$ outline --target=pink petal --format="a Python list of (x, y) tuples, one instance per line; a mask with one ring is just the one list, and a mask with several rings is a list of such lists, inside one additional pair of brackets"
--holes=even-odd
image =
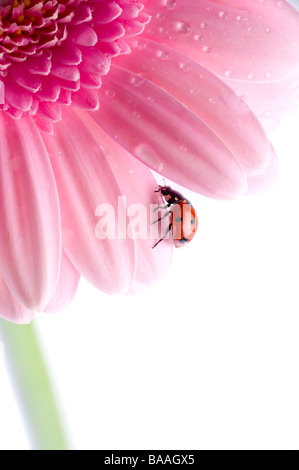
[(95, 24), (105, 24), (110, 22), (120, 16), (122, 12), (122, 8), (115, 2), (101, 2), (95, 11), (93, 15), (93, 20)]
[[(168, 2), (161, 4), (161, 0), (151, 0), (145, 11), (153, 16), (143, 35), (162, 44), (172, 47), (197, 61), (217, 75), (238, 80), (273, 81), (288, 77), (298, 70), (299, 62), (299, 50), (291, 41), (257, 17), (243, 10), (221, 5), (219, 3), (207, 0), (185, 0), (181, 2), (177, 1), (175, 7), (171, 9), (167, 8)], [(237, 4), (244, 5), (244, 1)], [(276, 8), (278, 15), (280, 9)]]
[(19, 64), (13, 64), (10, 68), (10, 73), (18, 85), (30, 91), (34, 92), (38, 91), (41, 87), (42, 82), (39, 76), (31, 74), (23, 65)]
[(61, 110), (60, 105), (54, 102), (48, 101), (40, 101), (38, 109), (38, 113), (41, 117), (52, 120), (52, 121), (57, 122), (61, 120)]
[(43, 51), (42, 54), (37, 57), (34, 56), (27, 59), (27, 66), (29, 71), (33, 74), (44, 75), (48, 75), (50, 72), (52, 64), (50, 58), (51, 60), (51, 54), (47, 51)]
[(287, 1), (283, 0), (278, 1), (276, 0), (265, 1), (255, 0), (246, 1), (246, 2), (238, 0), (215, 0), (213, 1), (219, 4), (229, 6), (248, 12), (252, 15), (254, 15), (290, 39), (296, 42), (299, 42), (299, 16), (298, 11), (293, 8)]
[(10, 292), (2, 278), (0, 276), (0, 317), (5, 318), (5, 319), (18, 324), (25, 324), (30, 322), (34, 316), (34, 312), (26, 308), (17, 301)]
[(82, 46), (89, 46), (87, 47), (94, 46), (97, 42), (97, 36), (93, 29), (89, 26), (85, 24), (80, 24), (80, 25), (73, 27), (69, 35), (70, 39), (74, 42), (74, 44)]
[(229, 199), (239, 196), (245, 192), (247, 188), (246, 177), (240, 164), (230, 150), (218, 136), (199, 118), (174, 98), (142, 77), (115, 67), (112, 67), (101, 88), (100, 93), (101, 110), (90, 115), (110, 135), (119, 141), (123, 147), (154, 170), (172, 180), (184, 186), (208, 196)]
[(80, 278), (80, 275), (75, 269), (67, 257), (64, 252), (62, 252), (61, 265), (60, 269), (60, 273), (58, 281), (54, 295), (49, 303), (44, 310), (48, 313), (55, 313), (64, 310), (71, 302), (77, 290)]
[(248, 188), (247, 195), (255, 194), (272, 188), (277, 180), (279, 172), (279, 162), (277, 156), (273, 147), (272, 148), (272, 153), (270, 161), (265, 171), (259, 175), (256, 175), (248, 178)]
[(242, 98), (259, 118), (267, 132), (273, 131), (277, 126), (283, 116), (290, 114), (298, 109), (299, 97), (299, 72), (298, 75), (286, 80), (268, 83), (247, 82), (237, 81), (225, 81), (234, 90), (237, 95), (242, 96)]
[(134, 52), (127, 57), (119, 56), (113, 63), (144, 77), (173, 96), (206, 123), (232, 151), (243, 167), (247, 175), (259, 173), (268, 165), (270, 158), (270, 147), (268, 139), (260, 123), (248, 107), (233, 91), (214, 75), (197, 63), (171, 49), (143, 38), (129, 42)]
[(92, 89), (84, 88), (81, 85), (81, 89), (77, 92), (73, 93), (72, 98), (72, 103), (76, 106), (83, 109), (94, 110), (100, 109), (99, 108), (99, 99), (97, 91)]
[(0, 265), (2, 275), (8, 287), (17, 300), (29, 309), (42, 310), (52, 296), (55, 288), (59, 273), (61, 246), (60, 219), (58, 197), (54, 178), (48, 156), (38, 131), (31, 118), (23, 116), (20, 120), (14, 121), (2, 112), (0, 116), (0, 130), (2, 138), (0, 144), (0, 180), (1, 202), (0, 237)]
[(99, 146), (85, 122), (80, 119), (74, 108), (72, 110), (64, 109), (63, 119), (54, 129), (54, 137), (45, 135), (44, 140), (50, 154), (60, 198), (62, 221), (63, 245), (67, 255), (73, 265), (87, 280), (98, 288), (109, 293), (119, 293), (127, 291), (131, 285), (135, 269), (135, 249), (133, 240), (123, 237), (122, 232), (126, 227), (121, 227), (122, 220), (116, 220), (116, 235), (121, 231), (121, 237), (113, 239), (108, 238), (102, 239), (97, 238), (96, 231), (98, 220), (96, 213), (97, 208), (101, 203), (110, 204), (117, 212), (118, 204), (118, 198), (122, 193), (103, 151)]
[[(153, 250), (152, 245), (159, 239), (155, 236), (155, 230), (152, 229), (151, 222), (156, 219), (156, 214), (151, 214), (151, 204), (154, 205), (164, 204), (160, 196), (154, 190), (157, 184), (150, 170), (122, 148), (116, 141), (109, 136), (86, 115), (82, 114), (82, 119), (91, 131), (98, 142), (103, 148), (105, 153), (109, 156), (108, 162), (114, 173), (121, 188), (122, 192), (126, 197), (128, 207), (131, 211), (132, 236), (135, 232), (134, 218), (137, 225), (138, 217), (141, 221), (141, 215), (145, 210), (145, 215), (142, 219), (145, 225), (141, 227), (139, 223), (136, 232), (141, 231), (135, 238), (136, 248), (136, 257), (137, 265), (134, 280), (134, 284), (143, 285), (152, 285), (163, 277), (170, 264), (172, 258), (173, 244), (171, 239), (167, 239)], [(165, 218), (162, 230), (163, 236), (170, 221)]]
[(28, 91), (22, 87), (18, 85), (12, 80), (5, 82), (5, 96), (8, 103), (13, 107), (19, 110), (24, 111), (28, 111), (32, 104), (32, 94)]

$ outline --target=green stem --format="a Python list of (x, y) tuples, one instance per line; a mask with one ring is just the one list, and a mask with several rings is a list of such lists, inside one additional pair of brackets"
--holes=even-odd
[(45, 364), (41, 353), (39, 344), (33, 324), (25, 325), (17, 325), (1, 319), (0, 326), (1, 335), (5, 346), (5, 353), (17, 393), (27, 428), (30, 434), (33, 449), (38, 450), (65, 450), (68, 448), (59, 416), (58, 411)]

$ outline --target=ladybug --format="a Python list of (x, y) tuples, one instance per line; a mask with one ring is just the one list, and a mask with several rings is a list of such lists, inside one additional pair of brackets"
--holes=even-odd
[(155, 248), (166, 236), (172, 227), (174, 244), (176, 248), (182, 247), (189, 243), (193, 239), (198, 227), (198, 220), (196, 212), (191, 203), (179, 192), (164, 184), (164, 186), (159, 185), (157, 189), (153, 192), (160, 192), (167, 203), (165, 206), (159, 206), (154, 209), (154, 211), (161, 209), (170, 209), (167, 213), (152, 223), (156, 223), (169, 215), (170, 223), (163, 237), (154, 244), (152, 248)]

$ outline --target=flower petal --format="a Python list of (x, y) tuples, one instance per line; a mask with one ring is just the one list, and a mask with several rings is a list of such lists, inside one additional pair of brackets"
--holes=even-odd
[(267, 168), (270, 158), (270, 145), (267, 137), (260, 123), (245, 103), (221, 80), (200, 65), (174, 50), (143, 38), (138, 40), (134, 38), (130, 43), (133, 53), (126, 57), (121, 56), (115, 60), (115, 64), (144, 77), (170, 94), (187, 107), (210, 127), (231, 150), (240, 162), (247, 175), (261, 172), (263, 168)]
[(257, 0), (244, 1), (236, 0), (213, 0), (214, 2), (249, 12), (251, 15), (255, 15), (261, 20), (285, 35), (288, 38), (298, 43), (299, 41), (299, 14), (286, 0), (269, 0), (265, 1)]
[(299, 64), (299, 52), (295, 44), (276, 30), (271, 28), (259, 18), (243, 10), (221, 5), (209, 0), (191, 0), (177, 1), (172, 9), (168, 8), (169, 3), (161, 0), (152, 0), (145, 10), (152, 15), (152, 20), (143, 35), (165, 45), (171, 46), (197, 61), (217, 75), (237, 80), (274, 81), (288, 77), (298, 70)]
[[(164, 205), (160, 194), (154, 193), (154, 190), (157, 185), (156, 181), (149, 169), (126, 151), (113, 139), (104, 132), (86, 113), (82, 114), (82, 119), (91, 131), (98, 142), (102, 147), (106, 155), (109, 156), (108, 162), (114, 173), (121, 188), (122, 192), (126, 197), (130, 217), (131, 215), (130, 236), (135, 236), (136, 250), (136, 270), (134, 278), (134, 284), (143, 285), (152, 285), (163, 277), (171, 262), (173, 247), (173, 243), (171, 239), (167, 239), (153, 250), (152, 249), (153, 244), (160, 238), (160, 233), (155, 230), (157, 226), (152, 226), (150, 223), (158, 217), (157, 213), (151, 213), (152, 205)], [(164, 234), (169, 224), (169, 220), (165, 218), (161, 228), (162, 234)]]
[(5, 319), (18, 324), (25, 324), (30, 322), (34, 316), (34, 312), (26, 308), (18, 302), (11, 293), (3, 280), (0, 276), (0, 317), (5, 318)]
[(58, 281), (55, 292), (51, 300), (46, 307), (44, 311), (48, 313), (53, 313), (61, 311), (67, 307), (71, 302), (77, 290), (80, 278), (80, 274), (76, 271), (64, 252), (62, 250), (60, 273)]
[[(45, 135), (44, 139), (50, 155), (59, 193), (62, 217), (63, 246), (69, 259), (77, 271), (96, 287), (108, 293), (119, 293), (127, 291), (131, 285), (135, 270), (135, 251), (134, 240), (126, 238), (126, 230), (127, 218), (117, 218), (115, 224), (115, 237), (101, 239), (97, 237), (97, 226), (98, 220), (96, 215), (97, 207), (101, 204), (108, 204), (111, 209), (117, 211), (119, 202), (118, 198), (122, 193), (103, 151), (99, 146), (85, 122), (80, 119), (79, 111), (64, 109), (63, 119), (54, 129), (53, 137)], [(116, 235), (120, 230), (121, 236)]]
[(144, 78), (132, 73), (113, 66), (100, 91), (100, 99), (101, 107), (100, 111), (92, 113), (91, 117), (110, 135), (116, 139), (130, 152), (154, 170), (162, 174), (173, 181), (208, 196), (229, 199), (239, 196), (245, 192), (247, 188), (246, 177), (240, 164), (230, 150), (216, 134), (200, 119), (177, 100)]
[(273, 147), (272, 148), (272, 153), (270, 161), (267, 168), (264, 172), (259, 175), (256, 175), (248, 178), (248, 188), (247, 195), (255, 194), (259, 192), (267, 190), (272, 188), (274, 184), (277, 179), (279, 171), (279, 163), (278, 158)]
[(59, 273), (61, 246), (61, 238), (59, 204), (55, 182), (49, 159), (38, 130), (31, 118), (27, 117), (14, 121), (2, 112), (0, 116), (0, 130), (2, 138), (0, 144), (0, 181), (1, 203), (0, 236), (0, 265), (2, 275), (8, 287), (17, 300), (30, 309), (42, 310), (52, 296), (55, 288)]

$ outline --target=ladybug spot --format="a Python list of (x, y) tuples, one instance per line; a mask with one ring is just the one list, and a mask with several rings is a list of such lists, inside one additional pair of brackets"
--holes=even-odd
[(182, 221), (182, 217), (176, 217), (175, 220), (175, 222), (181, 222)]
[(188, 240), (187, 238), (181, 238), (183, 239), (179, 240), (179, 243), (183, 244), (189, 241)]
[(194, 225), (195, 223), (195, 219), (193, 217), (191, 220), (191, 224)]

